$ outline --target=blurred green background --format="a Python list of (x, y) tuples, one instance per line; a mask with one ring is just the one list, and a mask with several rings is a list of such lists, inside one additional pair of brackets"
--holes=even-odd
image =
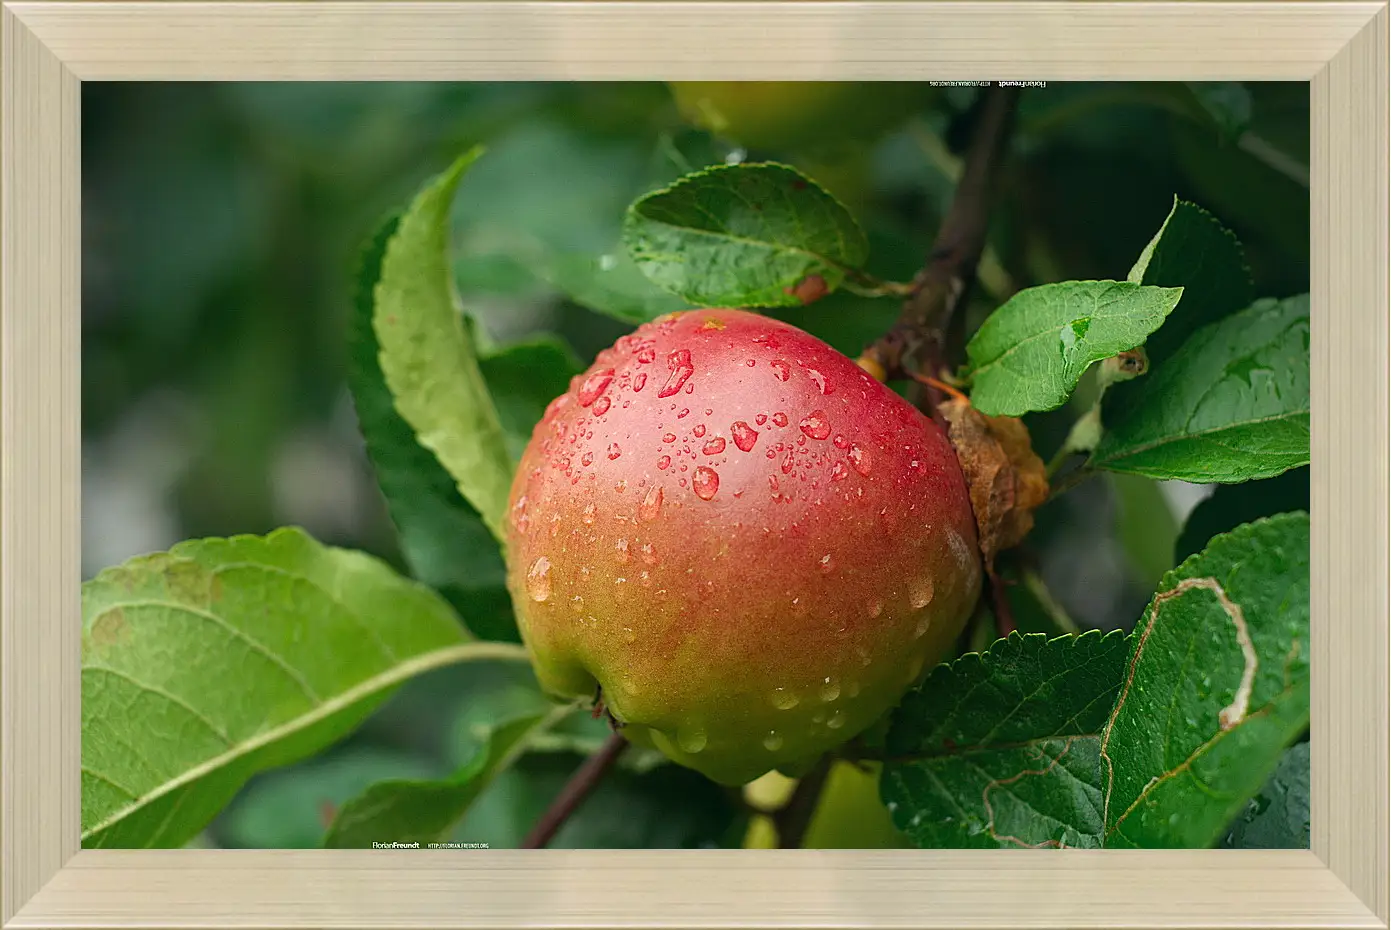
[[(284, 84), (86, 83), (83, 88), (83, 575), (188, 537), (253, 533), (295, 523), (327, 543), (364, 549), (402, 566), (363, 450), (346, 386), (344, 333), (358, 252), (380, 219), (467, 147), (483, 141), (489, 153), (465, 179), (456, 207), (456, 270), (462, 296), (488, 337), (502, 344), (542, 330), (560, 334), (583, 361), (631, 327), (568, 300), (535, 271), (554, 255), (616, 255), (622, 211), (637, 195), (708, 163), (769, 158), (790, 162), (824, 183), (858, 214), (872, 242), (871, 272), (907, 281), (931, 244), (975, 115), (975, 88), (940, 88), (887, 131), (864, 142), (846, 140), (829, 120), (818, 140), (751, 148), (688, 124), (666, 84)], [(1069, 278), (1123, 278), (1177, 195), (1208, 208), (1242, 239), (1260, 295), (1283, 297), (1309, 289), (1308, 84), (1055, 84), (1025, 91), (991, 226), (991, 251), (972, 311), (978, 319), (1013, 289)], [(528, 694), (516, 670), (438, 672), (408, 687), (362, 731), (324, 758), (255, 780), (199, 842), (225, 846), (290, 847), (316, 845), (331, 807), (382, 777), (448, 772), (477, 748), (480, 727), (518, 709)], [(1108, 475), (1045, 509), (1026, 553), (1062, 609), (1083, 627), (1129, 627), (1169, 566), (1182, 520), (1207, 489)], [(556, 841), (561, 846), (679, 846), (737, 843), (742, 823), (729, 795), (689, 772), (668, 766), (611, 779)], [(513, 846), (603, 729), (581, 723), (503, 776), (459, 828), (460, 840)], [(804, 309), (776, 312), (851, 354), (888, 326), (897, 303), (836, 295)], [(1078, 410), (1077, 406), (1028, 420), (1038, 451), (1047, 459)], [(866, 84), (855, 92), (871, 106), (902, 89)], [(1038, 604), (1020, 603), (1023, 628)]]

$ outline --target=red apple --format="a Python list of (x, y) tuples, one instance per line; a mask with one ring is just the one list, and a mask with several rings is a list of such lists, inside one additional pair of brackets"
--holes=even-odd
[(792, 326), (747, 311), (692, 310), (646, 324), (608, 349), (551, 404), (529, 442), (513, 484), (508, 535), (509, 582), (523, 636), (543, 688), (562, 697), (600, 696), (626, 736), (724, 784), (742, 784), (774, 768), (794, 769), (869, 727), (953, 644), (975, 604), (982, 584), (977, 534), (965, 480), (948, 438), (936, 424), (833, 348)]

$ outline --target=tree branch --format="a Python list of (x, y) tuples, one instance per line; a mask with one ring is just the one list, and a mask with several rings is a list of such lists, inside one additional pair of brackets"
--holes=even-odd
[[(922, 270), (918, 273), (896, 324), (861, 355), (861, 364), (871, 371), (892, 378), (904, 373), (914, 363), (929, 376), (938, 376), (946, 362), (956, 316), (972, 282), (985, 244), (992, 190), (1014, 120), (1020, 89), (995, 85), (987, 90), (979, 119), (953, 199)], [(939, 389), (927, 387), (933, 410), (941, 399)]]
[(829, 776), (833, 760), (829, 754), (822, 757), (811, 771), (800, 780), (787, 802), (773, 814), (773, 821), (778, 838), (779, 848), (800, 848), (815, 811), (823, 788)]
[(593, 790), (606, 772), (611, 768), (628, 744), (620, 732), (613, 732), (596, 753), (588, 758), (574, 773), (546, 811), (538, 820), (519, 848), (528, 849), (545, 848), (563, 825)]

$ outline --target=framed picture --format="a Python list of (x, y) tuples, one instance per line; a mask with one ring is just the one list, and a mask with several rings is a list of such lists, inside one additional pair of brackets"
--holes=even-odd
[(822, 3), (818, 2), (0, 3), (0, 927), (726, 926), (1383, 927), (1391, 920), (1388, 491), (1391, 473), (1391, 64), (1387, 3)]

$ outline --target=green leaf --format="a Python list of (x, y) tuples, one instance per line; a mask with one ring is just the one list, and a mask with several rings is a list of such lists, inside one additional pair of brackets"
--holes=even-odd
[(1109, 474), (1109, 478), (1116, 495), (1116, 537), (1134, 569), (1136, 581), (1144, 585), (1144, 589), (1153, 589), (1177, 563), (1174, 559), (1174, 544), (1179, 532), (1173, 512), (1158, 483), (1151, 479), (1133, 475)]
[(1106, 847), (1205, 848), (1212, 846), (1273, 771), (1286, 747), (1308, 726), (1310, 713), (1309, 670), (1309, 516), (1300, 512), (1261, 520), (1214, 539), (1207, 549), (1169, 574), (1137, 627), (1124, 683), (1102, 737), (1101, 756), (1107, 794)]
[[(548, 846), (557, 849), (672, 849), (739, 845), (746, 821), (734, 795), (697, 773), (681, 766), (666, 765), (641, 773), (620, 765), (609, 771)], [(495, 781), (473, 805), (450, 839), (461, 842), (485, 842), (495, 849), (516, 848), (584, 759), (572, 753), (529, 752)]]
[(374, 295), (387, 245), (396, 234), (400, 217), (392, 217), (378, 230), (364, 254), (358, 275), (354, 309), (349, 326), (349, 363), (348, 380), (366, 450), (396, 530), (401, 553), (413, 576), (442, 593), (459, 612), (468, 612), (470, 628), (481, 638), (520, 642), (505, 584), (505, 565), (497, 542), (432, 452), (418, 443), (414, 431), (398, 411), (382, 372), (379, 343), (373, 329)]
[(361, 553), (322, 546), (298, 529), (281, 529), (265, 537), (196, 540), (106, 570), (83, 586), (82, 692), (83, 710), (82, 840), (85, 847), (178, 847), (203, 828), (254, 773), (296, 762), (333, 744), (356, 728), (399, 685), (424, 671), (469, 660), (525, 656), (517, 645), (471, 642), (450, 607), (429, 589), (399, 577), (386, 564)]
[(569, 345), (554, 335), (540, 335), (523, 342), (513, 343), (481, 358), (480, 366), (495, 404), (505, 435), (508, 451), (513, 460), (518, 460), (550, 401), (567, 391), (569, 380), (585, 368)]
[(1185, 82), (1203, 109), (1220, 131), (1225, 141), (1235, 141), (1249, 126), (1252, 120), (1253, 102), (1251, 93), (1243, 83), (1234, 81), (1218, 81), (1214, 82)]
[[(530, 665), (522, 663), (496, 663), (488, 667), (488, 679), (466, 697), (450, 726), (446, 745), (448, 758), (456, 765), (464, 765), (485, 747), (493, 732), (500, 723), (528, 716), (543, 715), (554, 709), (556, 703), (542, 692)], [(571, 713), (545, 728), (534, 731), (527, 739), (527, 752), (567, 752), (588, 755), (598, 751), (612, 733), (608, 722), (589, 713)], [(617, 766), (641, 772), (669, 762), (658, 750), (630, 746), (618, 759)]]
[(1031, 411), (1050, 411), (1065, 403), (1085, 371), (1096, 362), (1138, 346), (1160, 326), (1179, 301), (1183, 289), (1141, 286), (1133, 283), (1108, 281), (1070, 281), (1031, 288), (1018, 292), (986, 319), (967, 345), (968, 367), (972, 381), (971, 402), (984, 414), (1018, 416)]
[(1000, 848), (1024, 846), (1099, 847), (1103, 804), (1098, 763), (1099, 735), (1121, 683), (1127, 647), (1124, 634), (1092, 632), (1050, 639), (1044, 634), (1014, 635), (996, 642), (987, 652), (970, 654), (936, 668), (921, 686), (908, 694), (892, 716), (881, 792), (898, 828), (922, 848)]
[(455, 208), (456, 279), (467, 294), (481, 290), (511, 300), (544, 299), (546, 290), (557, 290), (579, 306), (630, 323), (641, 323), (689, 305), (653, 284), (639, 271), (620, 242), (623, 214), (635, 198), (692, 170), (723, 159), (704, 134), (690, 133), (654, 142), (647, 133), (619, 137), (534, 115), (526, 124), (489, 141), (489, 158), (472, 170), (460, 186)]
[(321, 847), (325, 832), (340, 806), (375, 783), (388, 778), (426, 778), (437, 773), (436, 768), (421, 757), (379, 747), (358, 746), (259, 776), (251, 781), (216, 824), (215, 831), (226, 847), (262, 849), (309, 849)]
[(329, 848), (370, 848), (373, 842), (431, 843), (443, 840), (498, 774), (510, 766), (525, 751), (527, 738), (536, 731), (542, 731), (573, 711), (569, 706), (552, 709), (549, 713), (529, 715), (507, 721), (494, 729), (482, 750), (450, 778), (438, 780), (400, 780), (380, 782), (345, 804), (336, 817), (323, 845)]
[(1302, 741), (1286, 751), (1267, 783), (1239, 816), (1221, 845), (1227, 848), (1262, 849), (1308, 849), (1310, 844), (1310, 744)]
[(1291, 470), (1270, 479), (1218, 486), (1212, 495), (1200, 502), (1189, 515), (1174, 547), (1174, 565), (1205, 548), (1213, 537), (1264, 516), (1310, 509), (1310, 474), (1308, 466)]
[(1203, 208), (1175, 197), (1171, 212), (1130, 271), (1128, 280), (1134, 283), (1162, 287), (1182, 287), (1183, 299), (1168, 317), (1163, 326), (1146, 340), (1145, 349), (1151, 368), (1156, 367), (1173, 354), (1192, 333), (1201, 327), (1249, 307), (1256, 297), (1252, 280), (1241, 245), (1233, 233)]
[(1228, 483), (1271, 477), (1309, 462), (1309, 295), (1280, 300), (1262, 299), (1244, 311), (1195, 332), (1172, 358), (1145, 377), (1136, 380), (1124, 403), (1105, 415), (1106, 432), (1090, 460), (1094, 467), (1164, 479)]
[(794, 293), (800, 281), (818, 274), (831, 292), (838, 288), (848, 273), (861, 268), (869, 253), (866, 236), (846, 208), (816, 183), (789, 166), (767, 163), (713, 167), (687, 176), (671, 186), (643, 196), (628, 209), (623, 240), (642, 272), (654, 283), (696, 305), (758, 307), (797, 306), (803, 302)]
[(376, 288), (373, 328), (381, 348), (380, 364), (399, 413), (413, 429), (419, 444), (432, 451), (496, 538), (502, 540), (502, 522), (510, 489), (512, 468), (502, 427), (477, 360), (474, 346), (456, 302), (448, 255), (448, 228), (453, 195), (463, 174), (482, 152), (474, 148), (422, 191), (404, 214), (387, 243)]
[(578, 305), (628, 323), (640, 324), (669, 313), (689, 309), (687, 302), (661, 289), (645, 276), (628, 253), (624, 252), (597, 256), (570, 254), (552, 256), (541, 264), (541, 272), (551, 284)]

